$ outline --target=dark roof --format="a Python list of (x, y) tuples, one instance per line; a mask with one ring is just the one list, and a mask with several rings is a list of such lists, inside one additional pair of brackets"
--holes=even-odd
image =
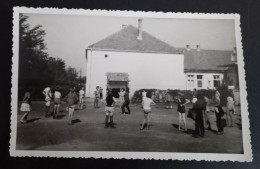
[(129, 79), (128, 78), (128, 74), (126, 73), (121, 73), (109, 72), (106, 74), (109, 81), (128, 81)]
[(185, 72), (190, 71), (194, 72), (197, 71), (223, 71), (228, 69), (225, 67), (221, 67), (220, 65), (232, 64), (231, 63), (231, 57), (232, 51), (212, 50), (206, 50), (200, 49), (199, 51), (196, 49), (190, 49), (190, 51), (189, 51), (186, 49), (181, 49), (184, 54), (184, 66)]
[(128, 51), (149, 52), (171, 53), (178, 53), (178, 50), (170, 45), (145, 32), (146, 31), (142, 31), (142, 40), (138, 40), (137, 37), (138, 33), (138, 29), (132, 25), (128, 25), (128, 26), (113, 34), (100, 41), (89, 46), (88, 49), (94, 49), (109, 50)]

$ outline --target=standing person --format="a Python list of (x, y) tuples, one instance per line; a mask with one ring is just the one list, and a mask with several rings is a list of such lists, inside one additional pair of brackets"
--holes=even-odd
[(68, 94), (65, 98), (67, 99), (68, 107), (69, 114), (68, 119), (68, 124), (70, 125), (72, 124), (73, 116), (74, 111), (77, 103), (78, 101), (78, 97), (76, 93), (74, 88), (70, 88), (70, 92)]
[(103, 98), (103, 90), (101, 86), (99, 90), (100, 92), (100, 100), (104, 99)]
[(219, 135), (223, 135), (224, 133), (224, 129), (223, 129), (224, 127), (221, 121), (222, 117), (224, 116), (224, 112), (221, 105), (220, 104), (220, 94), (217, 90), (215, 93), (215, 110), (216, 120), (218, 131), (217, 135), (218, 134)]
[(42, 92), (45, 96), (45, 111), (46, 109), (45, 113), (45, 117), (49, 117), (50, 116), (49, 111), (51, 103), (51, 96), (52, 98), (51, 88), (50, 87), (46, 87)]
[(119, 94), (118, 92), (119, 96), (119, 100), (120, 108), (122, 106), (124, 102), (125, 88), (121, 88)]
[(172, 105), (172, 97), (169, 90), (167, 90), (166, 97), (166, 101), (167, 105), (166, 103), (166, 109), (172, 109), (173, 108)]
[(125, 114), (125, 108), (127, 108), (128, 112), (128, 114), (131, 114), (131, 111), (129, 107), (130, 102), (129, 93), (129, 88), (126, 88), (126, 91), (124, 97), (124, 102), (122, 106), (121, 105), (122, 113), (123, 114)]
[(205, 125), (208, 130), (209, 130), (213, 129), (211, 128), (211, 124), (209, 114), (209, 110), (208, 103), (209, 105), (209, 100), (205, 95), (204, 98), (205, 105), (204, 116), (204, 123), (207, 125)]
[(187, 131), (186, 119), (185, 114), (186, 110), (185, 105), (190, 102), (189, 100), (185, 98), (183, 94), (180, 92), (178, 92), (177, 99), (178, 106), (177, 110), (179, 115), (179, 122), (178, 126), (179, 125), (178, 129), (181, 130), (181, 124), (183, 120), (183, 122), (185, 131)]
[(84, 88), (80, 88), (82, 89), (79, 91), (79, 108), (82, 109), (83, 109), (84, 99), (84, 95), (85, 93)]
[(234, 99), (230, 96), (228, 96), (227, 99), (226, 110), (227, 122), (228, 126), (233, 127), (233, 116), (235, 113)]
[[(110, 89), (109, 88), (107, 92), (106, 103), (105, 112), (106, 116), (105, 121), (105, 128), (108, 128), (110, 126), (111, 128), (115, 128), (114, 125), (113, 119), (114, 107), (114, 103), (118, 103), (117, 102)], [(109, 123), (107, 122), (110, 121)]]
[(20, 120), (20, 121), (22, 124), (27, 122), (27, 118), (29, 113), (30, 113), (31, 109), (31, 99), (30, 101), (31, 97), (30, 90), (28, 89), (27, 88), (23, 98), (20, 110), (23, 112), (24, 112), (24, 113), (21, 119)]
[(100, 97), (99, 85), (98, 87), (97, 85), (96, 90), (94, 93), (94, 98), (95, 96), (94, 101), (94, 108), (98, 108), (98, 104)]
[(59, 110), (61, 103), (61, 95), (60, 88), (57, 86), (54, 93), (54, 106), (53, 115), (53, 119), (57, 119), (58, 118)]
[(204, 112), (206, 108), (205, 101), (204, 103), (203, 99), (198, 99), (195, 103), (193, 107), (193, 109), (196, 113), (195, 124), (195, 135), (193, 136), (198, 137), (196, 136), (204, 137), (205, 130), (204, 127), (203, 112)]
[(141, 125), (140, 130), (143, 130), (145, 125), (146, 123), (147, 125), (146, 127), (148, 131), (149, 127), (149, 122), (151, 110), (151, 105), (156, 105), (153, 100), (147, 97), (145, 92), (142, 97), (142, 106), (144, 114), (144, 118), (142, 123), (142, 127)]

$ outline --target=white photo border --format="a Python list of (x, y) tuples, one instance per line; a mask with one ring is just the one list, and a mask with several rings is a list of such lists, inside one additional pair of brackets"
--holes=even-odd
[[(12, 73), (11, 118), (11, 128), (10, 151), (10, 155), (16, 157), (56, 157), (73, 158), (71, 157), (80, 158), (78, 157), (87, 158), (103, 158), (107, 159), (111, 158), (118, 159), (145, 159), (166, 160), (170, 159), (175, 160), (195, 160), (199, 161), (203, 160), (208, 161), (229, 161), (252, 162), (253, 156), (252, 158), (251, 136), (249, 128), (249, 117), (246, 86), (244, 64), (244, 60), (242, 46), (242, 38), (240, 24), (240, 14), (216, 14), (194, 13), (150, 12), (118, 11), (96, 10), (73, 9), (43, 8), (13, 7), (13, 44)], [(237, 52), (240, 92), (241, 107), (242, 129), (242, 133), (244, 154), (235, 154), (213, 153), (180, 153), (174, 152), (170, 153), (158, 152), (136, 152), (90, 151), (46, 151), (24, 150), (16, 150), (17, 123), (18, 99), (18, 85), (19, 41), (19, 13), (42, 14), (77, 15), (102, 16), (129, 17), (156, 18), (200, 19), (233, 19), (235, 22), (235, 33)]]

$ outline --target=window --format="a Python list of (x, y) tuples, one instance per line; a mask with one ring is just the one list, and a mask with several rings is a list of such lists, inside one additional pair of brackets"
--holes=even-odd
[(202, 86), (203, 88), (203, 82), (202, 84), (203, 76), (204, 75), (197, 75), (197, 87), (201, 88)]
[(213, 75), (214, 87), (219, 87), (220, 85), (220, 75)]
[(187, 79), (188, 83), (187, 81), (187, 87), (191, 89), (195, 88), (194, 87), (194, 75), (187, 75)]

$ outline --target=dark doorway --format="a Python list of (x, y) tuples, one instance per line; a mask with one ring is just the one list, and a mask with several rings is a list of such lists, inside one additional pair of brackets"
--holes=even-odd
[(120, 88), (112, 88), (112, 93), (115, 98), (119, 98), (119, 96)]

